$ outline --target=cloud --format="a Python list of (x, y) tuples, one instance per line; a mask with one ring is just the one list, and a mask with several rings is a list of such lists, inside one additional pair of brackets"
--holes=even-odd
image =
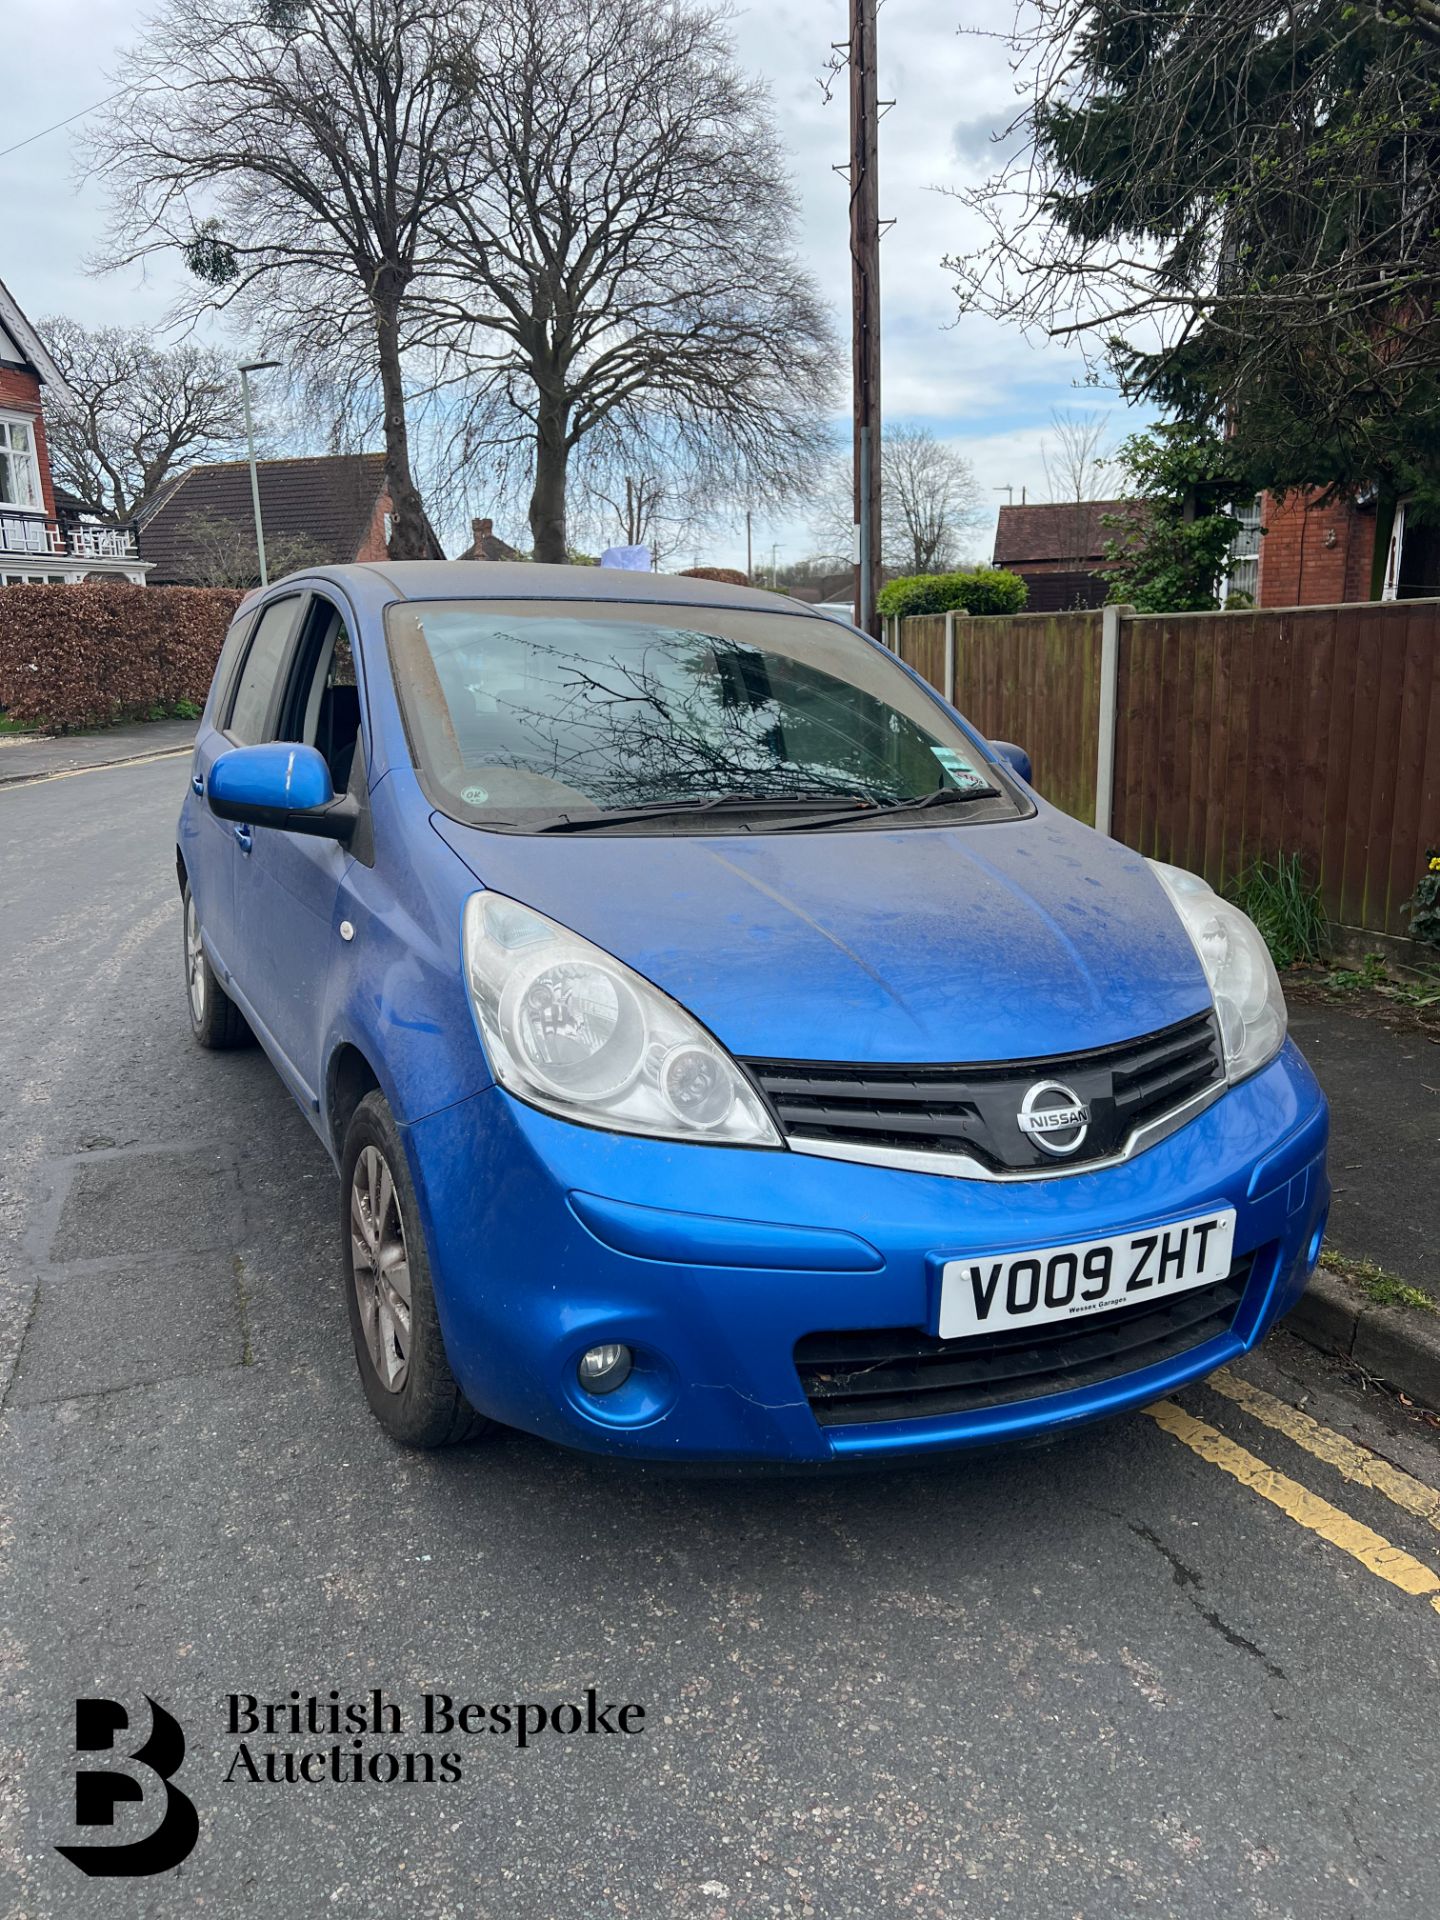
[[(883, 399), (887, 419), (921, 419), (974, 458), (986, 486), (1041, 484), (1034, 447), (1052, 406), (1116, 407), (1115, 397), (1086, 388), (1084, 362), (1072, 351), (971, 314), (960, 319), (944, 259), (979, 239), (976, 219), (946, 190), (973, 184), (993, 170), (1001, 153), (989, 136), (1009, 124), (1017, 107), (1015, 79), (993, 0), (910, 0), (879, 12), (880, 88), (894, 102), (880, 126), (881, 211), (895, 222), (882, 243)], [(843, 83), (827, 105), (818, 79), (847, 24), (846, 0), (773, 0), (738, 12), (732, 29), (741, 63), (766, 77), (800, 205), (799, 246), (836, 318), (842, 340), (848, 338), (850, 274), (846, 182), (833, 169), (848, 158), (847, 106)], [(48, 135), (0, 161), (0, 274), (32, 317), (57, 310), (84, 319), (158, 325), (184, 280), (179, 265), (163, 262), (96, 281), (84, 272), (103, 235), (107, 210), (100, 185), (73, 181), (70, 130)], [(118, 54), (136, 32), (135, 0), (8, 0), (4, 24), (9, 139), (19, 139), (104, 97)], [(808, 546), (807, 515), (780, 523), (765, 536), (798, 554)], [(717, 527), (709, 556), (734, 561), (736, 537)], [(842, 410), (848, 383), (848, 352), (841, 350)], [(842, 443), (849, 441), (843, 409), (834, 423)]]

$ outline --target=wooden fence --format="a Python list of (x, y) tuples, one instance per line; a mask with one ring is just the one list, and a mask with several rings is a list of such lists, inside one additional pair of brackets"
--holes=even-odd
[[(1428, 847), (1440, 846), (1440, 600), (1187, 615), (1137, 615), (1114, 609), (1117, 673), (1111, 831), (1127, 844), (1226, 884), (1254, 857), (1299, 853), (1333, 920), (1345, 927), (1401, 937), (1409, 930), (1400, 908), (1413, 892)], [(1101, 700), (1102, 614), (1088, 613), (955, 618), (948, 650), (944, 615), (898, 622), (897, 650), (989, 737), (1016, 740), (1031, 752), (1038, 789), (1065, 811), (1094, 824)]]

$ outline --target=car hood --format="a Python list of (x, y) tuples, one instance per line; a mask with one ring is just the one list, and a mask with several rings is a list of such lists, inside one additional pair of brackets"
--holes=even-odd
[(725, 836), (507, 835), (472, 828), (435, 814), (434, 827), (480, 882), (534, 907), (618, 957), (697, 1015), (732, 1052), (746, 1057), (920, 1063), (1008, 1060), (1068, 1053), (1146, 1034), (1204, 1009), (1211, 996), (1196, 953), (1165, 892), (1137, 854), (1048, 808), (1024, 821), (973, 826)]

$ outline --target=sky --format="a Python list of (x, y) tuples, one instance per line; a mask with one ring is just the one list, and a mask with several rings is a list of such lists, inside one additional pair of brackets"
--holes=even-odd
[[(1086, 387), (1079, 355), (976, 316), (959, 317), (942, 258), (975, 238), (964, 209), (940, 189), (974, 184), (994, 165), (992, 137), (1014, 114), (1015, 86), (1001, 32), (1011, 17), (1010, 0), (886, 0), (879, 14), (880, 96), (895, 99), (880, 127), (881, 215), (894, 221), (882, 244), (882, 402), (885, 421), (925, 425), (971, 461), (987, 502), (1047, 498), (1041, 453), (1054, 410), (1105, 414), (1112, 443), (1135, 423), (1113, 392)], [(183, 273), (160, 264), (96, 278), (86, 269), (103, 235), (107, 210), (101, 189), (77, 179), (73, 143), (79, 121), (0, 156), (0, 275), (31, 320), (59, 311), (91, 324), (115, 322), (160, 327)], [(833, 42), (845, 36), (846, 0), (770, 0), (736, 7), (733, 33), (741, 62), (768, 80), (801, 209), (799, 236), (804, 256), (848, 341), (849, 271), (846, 184), (832, 169), (847, 158), (848, 128), (843, 88), (827, 106), (817, 82)], [(138, 0), (4, 0), (5, 115), (0, 115), (0, 149), (93, 106), (113, 90), (108, 75), (144, 14)], [(755, 521), (756, 572), (777, 545), (781, 564), (814, 550), (808, 514)], [(744, 565), (743, 532), (716, 525), (687, 559)], [(991, 556), (994, 508), (967, 539), (972, 558)], [(840, 405), (848, 405), (848, 354)]]

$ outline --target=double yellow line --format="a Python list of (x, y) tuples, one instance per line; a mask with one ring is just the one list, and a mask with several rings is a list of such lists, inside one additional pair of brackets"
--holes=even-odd
[[(1219, 1431), (1167, 1399), (1145, 1410), (1153, 1420), (1199, 1455), (1284, 1512), (1290, 1519), (1348, 1554), (1372, 1573), (1410, 1595), (1430, 1596), (1430, 1605), (1440, 1614), (1440, 1574), (1288, 1476), (1276, 1470)], [(1440, 1492), (1224, 1368), (1205, 1383), (1256, 1419), (1339, 1472), (1347, 1481), (1384, 1495), (1396, 1505), (1440, 1531)]]

